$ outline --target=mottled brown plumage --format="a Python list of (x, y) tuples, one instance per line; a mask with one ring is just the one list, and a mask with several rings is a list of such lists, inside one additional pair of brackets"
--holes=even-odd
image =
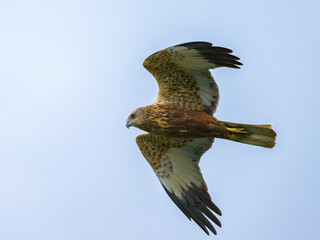
[(163, 135), (169, 137), (199, 138), (204, 137), (213, 137), (226, 138), (230, 132), (225, 125), (214, 117), (202, 110), (190, 110), (184, 107), (172, 105), (173, 104), (158, 104), (156, 103), (142, 108), (144, 113), (144, 120), (140, 126), (139, 124), (139, 128), (150, 133)]
[(271, 125), (250, 125), (219, 121), (211, 115), (216, 111), (219, 99), (219, 89), (208, 69), (222, 67), (239, 68), (241, 64), (238, 58), (230, 54), (231, 50), (220, 47), (214, 47), (208, 42), (192, 42), (174, 46), (163, 50), (151, 55), (144, 61), (143, 65), (155, 78), (159, 86), (159, 91), (156, 101), (151, 105), (135, 109), (127, 119), (127, 127), (134, 126), (149, 133), (137, 136), (136, 141), (142, 153), (154, 171), (169, 196), (186, 216), (194, 221), (209, 235), (208, 229), (216, 235), (216, 231), (209, 220), (221, 227), (221, 223), (212, 212), (221, 215), (219, 208), (212, 202), (198, 164), (202, 155), (210, 148), (215, 138), (221, 138), (248, 144), (270, 148), (274, 147), (276, 134), (272, 129)]

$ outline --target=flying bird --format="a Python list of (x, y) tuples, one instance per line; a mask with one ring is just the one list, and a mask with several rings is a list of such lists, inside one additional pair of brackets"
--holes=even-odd
[(127, 127), (133, 126), (148, 132), (137, 136), (136, 141), (139, 148), (159, 179), (167, 194), (189, 220), (193, 220), (209, 235), (209, 230), (216, 235), (216, 231), (211, 221), (221, 228), (221, 224), (216, 215), (222, 216), (221, 211), (212, 201), (198, 164), (202, 155), (212, 146), (215, 137), (268, 148), (274, 148), (276, 134), (273, 130), (271, 125), (251, 125), (221, 121), (213, 116), (216, 110), (219, 100), (219, 89), (209, 70), (221, 67), (227, 67), (237, 69), (242, 65), (239, 58), (231, 54), (232, 50), (226, 48), (213, 46), (207, 42), (189, 42), (164, 49), (151, 55), (143, 62), (143, 66), (152, 74), (158, 83), (159, 89), (157, 99), (153, 104), (133, 110), (126, 122)]

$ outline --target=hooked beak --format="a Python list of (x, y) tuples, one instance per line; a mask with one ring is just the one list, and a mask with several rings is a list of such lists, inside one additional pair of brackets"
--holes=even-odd
[(132, 126), (128, 123), (126, 123), (126, 126), (129, 130), (129, 127)]

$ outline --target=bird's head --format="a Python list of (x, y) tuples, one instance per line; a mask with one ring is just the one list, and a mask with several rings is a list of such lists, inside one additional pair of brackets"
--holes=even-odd
[(139, 127), (143, 122), (144, 117), (143, 114), (144, 113), (143, 108), (137, 108), (133, 110), (129, 116), (126, 121), (126, 127), (129, 128), (130, 126), (134, 126), (139, 128)]

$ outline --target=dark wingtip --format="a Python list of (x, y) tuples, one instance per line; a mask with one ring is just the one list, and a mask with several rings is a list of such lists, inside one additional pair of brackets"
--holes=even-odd
[(193, 220), (208, 236), (209, 234), (209, 230), (216, 235), (217, 233), (215, 229), (209, 221), (210, 220), (218, 226), (221, 227), (221, 222), (217, 218), (210, 210), (210, 209), (217, 214), (221, 216), (222, 215), (220, 210), (211, 200), (210, 196), (207, 191), (207, 188), (203, 186), (201, 188), (197, 187), (193, 184), (188, 190), (182, 189), (183, 193), (183, 197), (182, 199), (178, 197), (173, 193), (167, 190), (164, 185), (162, 185), (169, 196), (172, 200), (185, 215), (189, 220)]
[(210, 62), (214, 64), (218, 67), (227, 67), (236, 69), (240, 69), (240, 67), (238, 67), (243, 65), (241, 62), (237, 61), (241, 59), (231, 54), (229, 54), (233, 52), (231, 49), (215, 46), (212, 46), (212, 43), (200, 41), (196, 41), (194, 42), (189, 42), (177, 45), (175, 46), (181, 46), (186, 47), (190, 49), (194, 49), (198, 51), (202, 56)]
[(211, 47), (212, 45), (212, 43), (203, 41), (194, 41), (192, 42), (188, 42), (176, 45), (174, 46), (181, 46), (191, 48), (198, 48)]

